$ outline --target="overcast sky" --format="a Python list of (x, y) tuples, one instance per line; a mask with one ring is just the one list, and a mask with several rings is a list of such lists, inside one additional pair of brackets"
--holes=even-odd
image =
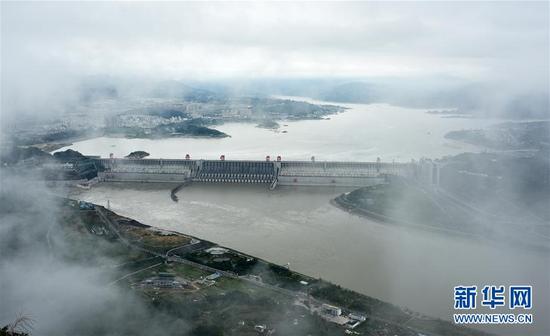
[(477, 2), (394, 2), (333, 3), (323, 2), (293, 3), (204, 3), (52, 2), (1, 2), (1, 41), (2, 111), (4, 115), (47, 108), (51, 110), (61, 109), (70, 97), (76, 97), (77, 84), (83, 76), (100, 75), (131, 78), (194, 79), (281, 77), (285, 78), (324, 77), (366, 78), (379, 77), (453, 77), (467, 80), (506, 83), (506, 92), (548, 92), (549, 70), (549, 2)]
[(238, 77), (276, 76), (291, 77), (419, 75), (441, 74), (469, 78), (500, 76), (509, 71), (541, 80), (548, 73), (549, 23), (548, 2), (528, 3), (433, 3), (245, 3), (8, 3), (2, 2), (2, 70), (14, 69), (20, 71), (30, 69), (51, 73), (58, 71), (80, 74), (134, 74), (172, 77)]

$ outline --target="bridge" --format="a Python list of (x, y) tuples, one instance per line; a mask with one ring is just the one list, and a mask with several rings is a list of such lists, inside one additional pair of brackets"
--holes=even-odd
[(249, 183), (266, 184), (274, 189), (277, 185), (316, 186), (350, 186), (359, 187), (385, 182), (390, 176), (400, 176), (408, 178), (433, 180), (433, 167), (424, 163), (387, 163), (379, 161), (375, 162), (297, 161), (278, 161), (225, 160), (222, 156), (220, 160), (160, 159), (94, 158), (96, 165), (100, 167), (98, 175), (100, 181), (127, 182), (168, 182), (181, 183), (186, 182), (217, 183)]

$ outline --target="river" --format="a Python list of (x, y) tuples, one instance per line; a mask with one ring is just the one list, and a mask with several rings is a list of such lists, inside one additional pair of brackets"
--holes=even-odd
[[(74, 191), (74, 197), (105, 205), (109, 202), (112, 210), (151, 225), (190, 234), (281, 264), (289, 262), (291, 268), (309, 275), (323, 278), (368, 295), (430, 315), (450, 320), (453, 312), (453, 287), (458, 285), (525, 284), (534, 286), (534, 325), (529, 327), (490, 327), (486, 330), (511, 335), (549, 335), (550, 259), (548, 253), (524, 250), (501, 244), (384, 224), (350, 214), (331, 205), (330, 200), (347, 189), (281, 187), (273, 191), (261, 185), (193, 185), (180, 191), (178, 204), (170, 199), (170, 184), (111, 184), (98, 184), (91, 189)], [(419, 111), (383, 105), (346, 105), (352, 108), (327, 120), (287, 122), (288, 133), (279, 133), (257, 128), (250, 124), (224, 124), (219, 129), (233, 136), (226, 139), (182, 139), (150, 140), (98, 138), (77, 143), (70, 147), (85, 153), (105, 156), (109, 151), (120, 157), (134, 150), (146, 150), (153, 157), (183, 157), (188, 151), (196, 158), (215, 158), (222, 152), (230, 158), (259, 159), (268, 154), (282, 154), (284, 158), (307, 159), (312, 155), (328, 160), (372, 160), (379, 156), (386, 160), (407, 161), (412, 158), (440, 156), (481, 149), (461, 144), (442, 138), (447, 131), (465, 128), (481, 128), (495, 122), (490, 120), (443, 118)]]
[[(227, 159), (247, 159), (262, 160), (267, 155), (275, 156), (280, 155), (285, 159), (294, 160), (308, 160), (314, 155), (318, 160), (363, 161), (375, 161), (378, 156), (384, 161), (406, 162), (423, 157), (436, 158), (446, 155), (461, 153), (465, 151), (479, 151), (484, 149), (443, 138), (447, 132), (455, 130), (480, 128), (497, 123), (494, 119), (448, 118), (437, 115), (429, 114), (424, 110), (399, 107), (383, 104), (366, 105), (362, 104), (338, 104), (349, 108), (345, 112), (329, 116), (331, 120), (309, 120), (280, 122), (280, 129), (275, 131), (258, 128), (254, 123), (227, 123), (214, 127), (232, 137), (218, 139), (210, 138), (175, 138), (154, 140), (150, 139), (132, 139), (103, 137), (77, 142), (60, 150), (71, 148), (87, 155), (100, 155), (107, 158), (110, 152), (117, 157), (123, 157), (133, 151), (142, 150), (150, 153), (152, 158), (184, 158), (188, 152), (193, 159), (217, 159), (221, 154), (225, 154)], [(308, 99), (292, 97), (293, 99), (319, 103), (327, 103)]]
[[(453, 311), (452, 287), (463, 284), (532, 284), (535, 289), (535, 321), (539, 318), (539, 326), (549, 309), (548, 304), (550, 277), (549, 273), (550, 257), (546, 254), (517, 249), (502, 245), (379, 223), (347, 213), (331, 205), (328, 201), (346, 189), (300, 188), (279, 188), (274, 191), (267, 190), (267, 186), (251, 185), (193, 185), (180, 191), (178, 204), (170, 199), (170, 185), (152, 184), (111, 184), (99, 184), (88, 191), (77, 191), (74, 197), (105, 205), (109, 202), (112, 210), (148, 224), (197, 236), (281, 264), (290, 263), (291, 268), (309, 275), (323, 278), (360, 292), (440, 318), (449, 319)], [(541, 335), (545, 325), (532, 330), (532, 335)], [(508, 328), (501, 330), (511, 335), (517, 334)]]

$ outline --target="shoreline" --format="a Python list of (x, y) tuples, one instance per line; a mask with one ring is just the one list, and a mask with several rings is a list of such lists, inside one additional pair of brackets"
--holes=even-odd
[(330, 199), (330, 204), (342, 210), (355, 215), (372, 220), (380, 224), (388, 225), (394, 225), (404, 227), (409, 227), (440, 233), (448, 233), (459, 236), (473, 238), (481, 238), (471, 233), (467, 233), (444, 228), (440, 228), (428, 225), (424, 225), (407, 222), (395, 219), (364, 209), (358, 207), (340, 198), (345, 194), (343, 194), (331, 200)]
[(438, 234), (448, 235), (465, 239), (472, 239), (480, 243), (491, 244), (495, 246), (502, 246), (503, 243), (519, 244), (518, 248), (526, 249), (538, 253), (546, 253), (549, 248), (536, 244), (530, 244), (520, 241), (506, 241), (502, 242), (497, 239), (490, 239), (481, 235), (469, 232), (464, 232), (445, 228), (402, 221), (361, 208), (345, 200), (345, 193), (330, 200), (329, 203), (335, 207), (350, 214), (373, 221), (381, 225), (391, 225), (405, 228), (421, 230)]
[[(354, 314), (366, 314), (367, 320), (356, 329), (365, 332), (379, 323), (388, 324), (397, 329), (405, 328), (416, 333), (433, 333), (439, 330), (446, 330), (445, 335), (491, 335), (487, 332), (455, 325), (450, 321), (428, 316), (394, 304), (351, 290), (321, 279), (317, 279), (274, 263), (198, 237), (177, 231), (164, 229), (151, 225), (145, 224), (126, 216), (121, 215), (98, 204), (85, 202), (94, 205), (99, 213), (105, 213), (110, 222), (114, 220), (119, 229), (126, 225), (143, 230), (149, 230), (163, 232), (190, 239), (206, 245), (205, 249), (213, 247), (224, 249), (230, 253), (255, 259), (261, 264), (267, 265), (269, 269), (276, 269), (283, 270), (292, 281), (306, 281), (308, 289), (304, 292), (301, 285), (269, 284), (256, 279), (257, 275), (247, 272), (240, 274), (229, 271), (216, 270), (209, 264), (202, 264), (193, 259), (179, 256), (172, 252), (182, 247), (169, 249), (167, 253), (151, 252), (141, 246), (132, 247), (128, 242), (135, 243), (117, 232), (121, 242), (131, 248), (136, 248), (146, 253), (152, 253), (158, 257), (164, 256), (169, 265), (179, 261), (191, 267), (206, 270), (215, 271), (223, 277), (232, 278), (237, 281), (243, 281), (243, 284), (249, 284), (262, 287), (267, 290), (271, 290), (284, 295), (299, 298), (307, 292), (317, 304), (327, 303), (340, 306), (347, 312)], [(69, 201), (78, 202), (75, 198), (63, 198)], [(364, 307), (359, 311), (355, 306)]]

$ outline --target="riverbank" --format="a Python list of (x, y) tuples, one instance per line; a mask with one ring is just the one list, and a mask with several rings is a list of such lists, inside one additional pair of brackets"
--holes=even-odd
[(546, 150), (521, 153), (466, 153), (436, 161), (437, 171), (434, 175), (438, 183), (434, 185), (426, 185), (405, 179), (395, 178), (388, 184), (365, 187), (337, 196), (331, 203), (342, 209), (384, 223), (441, 232), (446, 234), (462, 236), (495, 243), (513, 244), (525, 248), (547, 252), (550, 240), (549, 211), (544, 200), (550, 192), (550, 184), (547, 175), (550, 165)]
[[(446, 234), (440, 234), (426, 230), (408, 229), (398, 225), (386, 225), (342, 211), (330, 204), (330, 200), (349, 190), (345, 188), (281, 187), (269, 192), (263, 185), (239, 185), (193, 184), (182, 189), (177, 195), (180, 200), (176, 203), (170, 197), (170, 192), (177, 184), (101, 183), (88, 190), (74, 189), (71, 197), (109, 206), (117, 213), (163, 229), (187, 233), (280, 265), (290, 263), (291, 269), (315, 278), (319, 278), (374, 298), (446, 320), (455, 312), (449, 298), (458, 281), (474, 284), (490, 283), (495, 277), (504, 283), (531, 283), (541, 296), (547, 295), (548, 274), (540, 266), (548, 263), (548, 253), (539, 253), (508, 244), (498, 244)], [(537, 327), (514, 330), (487, 325), (482, 330), (504, 335), (514, 335), (520, 331), (525, 335), (539, 335), (541, 330), (546, 330), (542, 320)], [(548, 306), (541, 301), (535, 308), (537, 313), (542, 316), (548, 311)], [(419, 264), (430, 263), (430, 273), (419, 272)], [(465, 272), (468, 268), (476, 271)]]
[[(117, 214), (103, 207), (90, 203), (68, 201), (65, 211), (73, 224), (78, 217), (91, 237), (119, 243), (131, 250), (160, 259), (139, 265), (139, 270), (127, 269), (129, 276), (114, 281), (120, 286), (126, 284), (136, 291), (166, 304), (170, 302), (190, 302), (199, 296), (213, 298), (220, 295), (233, 298), (231, 305), (241, 310), (245, 308), (247, 317), (242, 324), (243, 315), (230, 313), (224, 308), (224, 321), (213, 318), (222, 312), (207, 300), (202, 300), (203, 313), (210, 316), (197, 319), (197, 323), (222, 330), (230, 335), (248, 335), (256, 325), (265, 325), (266, 329), (289, 330), (286, 334), (304, 335), (310, 333), (317, 335), (343, 335), (345, 330), (358, 323), (353, 329), (358, 332), (375, 333), (382, 335), (415, 335), (419, 333), (449, 335), (485, 335), (478, 331), (457, 327), (447, 322), (431, 318), (334, 285), (321, 279), (316, 279), (266, 261), (199, 238), (172, 231), (161, 230)], [(146, 282), (161, 273), (168, 273), (189, 285), (184, 288), (158, 288), (152, 293)], [(322, 312), (323, 304), (337, 305), (342, 311), (341, 321), (348, 321), (343, 325), (334, 322)], [(277, 315), (273, 309), (278, 310), (282, 308), (292, 313), (282, 319), (289, 325), (284, 326), (270, 318), (261, 324), (261, 319), (267, 312)], [(270, 307), (271, 303), (265, 301), (268, 296), (279, 300), (275, 307)], [(346, 317), (350, 315), (367, 317), (365, 321)], [(250, 309), (250, 302), (258, 301), (255, 312)], [(312, 315), (302, 313), (308, 310), (315, 310), (320, 312)], [(239, 302), (243, 295), (249, 299)], [(147, 270), (138, 273), (145, 265)], [(163, 258), (165, 263), (157, 265)]]
[[(385, 224), (397, 225), (436, 232), (437, 232), (472, 238), (479, 238), (476, 234), (470, 233), (440, 226), (434, 224), (434, 221), (430, 222), (425, 221), (431, 217), (427, 214), (423, 220), (411, 221), (408, 216), (398, 217), (392, 216), (393, 210), (388, 208), (372, 207), (376, 201), (390, 203), (395, 197), (395, 192), (400, 192), (396, 189), (403, 191), (404, 186), (386, 185), (376, 185), (362, 188), (346, 193), (340, 195), (330, 201), (332, 205), (344, 211)], [(357, 200), (362, 197), (365, 197), (369, 205), (363, 203)], [(420, 223), (433, 223), (433, 225)], [(396, 188), (390, 192), (389, 189)], [(415, 208), (415, 205), (410, 206)]]

